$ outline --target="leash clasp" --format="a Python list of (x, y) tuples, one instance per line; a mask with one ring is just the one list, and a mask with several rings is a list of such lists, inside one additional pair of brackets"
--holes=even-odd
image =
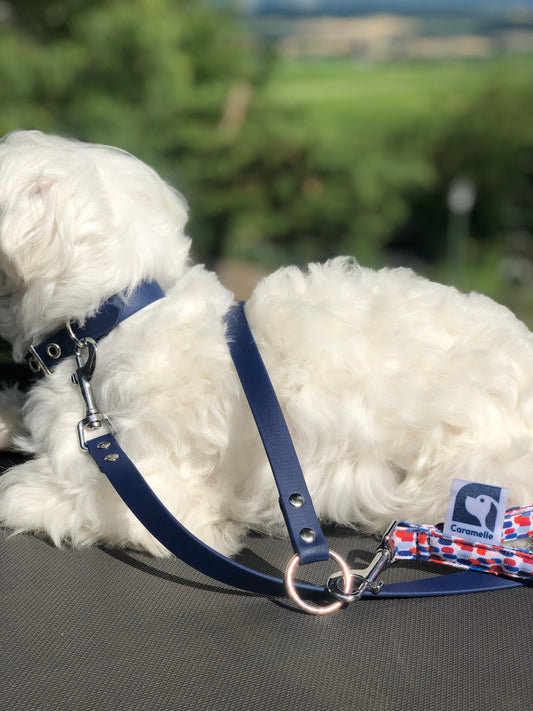
[(348, 603), (360, 599), (365, 592), (370, 592), (374, 594), (379, 593), (383, 585), (383, 581), (378, 579), (384, 569), (391, 563), (394, 556), (394, 551), (391, 542), (391, 536), (398, 522), (394, 521), (389, 527), (383, 536), (372, 561), (366, 568), (351, 570), (351, 576), (352, 584), (351, 589), (347, 592), (343, 591), (340, 585), (344, 578), (342, 573), (338, 573), (330, 577), (327, 584), (327, 589), (333, 596), (342, 601)]
[[(109, 418), (100, 411), (95, 402), (91, 386), (91, 380), (95, 371), (97, 358), (97, 346), (95, 341), (90, 338), (85, 338), (80, 341), (77, 341), (74, 353), (78, 367), (76, 371), (72, 376), (72, 380), (74, 384), (79, 386), (86, 408), (86, 413), (84, 418), (78, 422), (77, 428), (80, 446), (84, 451), (88, 449), (86, 442), (85, 429), (94, 430), (99, 429), (104, 422), (113, 431)], [(82, 355), (86, 353), (85, 359)]]

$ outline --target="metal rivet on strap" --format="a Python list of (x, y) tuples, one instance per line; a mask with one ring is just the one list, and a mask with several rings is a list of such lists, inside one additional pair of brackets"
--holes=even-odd
[(111, 443), (107, 441), (103, 441), (105, 442), (100, 442), (97, 446), (98, 449), (106, 449), (110, 447), (111, 445)]
[(60, 358), (61, 356), (61, 349), (59, 345), (55, 343), (52, 343), (47, 346), (46, 351), (47, 355), (51, 358), (55, 360)]
[(289, 499), (289, 503), (295, 508), (299, 508), (303, 506), (304, 504), (304, 498), (302, 494), (298, 493), (294, 493), (290, 495)]
[(113, 462), (117, 460), (119, 457), (119, 455), (115, 453), (107, 455), (104, 459), (106, 461)]
[(310, 528), (303, 528), (300, 532), (300, 539), (306, 543), (311, 543), (315, 540), (316, 536), (315, 532)]

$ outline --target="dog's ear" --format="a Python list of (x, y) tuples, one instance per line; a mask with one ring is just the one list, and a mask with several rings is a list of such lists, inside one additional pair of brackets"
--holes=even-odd
[[(10, 190), (9, 194), (3, 189), (0, 219), (0, 246), (4, 271), (19, 285), (26, 285), (38, 279), (52, 281), (66, 269), (70, 268), (75, 257), (77, 240), (80, 235), (79, 222), (84, 219), (94, 226), (94, 216), (81, 215), (94, 202), (80, 200), (80, 190), (97, 190), (101, 180), (95, 175), (96, 171), (90, 164), (79, 165), (75, 158), (70, 165), (67, 157), (62, 161), (56, 161), (52, 164), (41, 164), (39, 171), (15, 171), (20, 181), (8, 180)], [(105, 203), (102, 207), (105, 213)]]
[(156, 279), (164, 285), (173, 283), (187, 261), (190, 242), (183, 232), (187, 216), (186, 202), (148, 166), (124, 151), (106, 146), (82, 143), (29, 131), (10, 134), (0, 146), (0, 269), (10, 276), (18, 291), (39, 283), (49, 293), (56, 287), (74, 287), (79, 291), (81, 279), (92, 292), (113, 288), (117, 291), (141, 279)]
[(32, 182), (18, 186), (11, 185), (11, 191), (9, 195), (4, 197), (2, 208), (2, 217), (0, 225), (0, 232), (2, 255), (2, 264), (5, 271), (11, 278), (14, 283), (21, 284), (32, 278), (33, 274), (32, 262), (34, 262), (38, 251), (42, 250), (46, 251), (53, 236), (46, 231), (46, 216), (43, 197), (49, 191), (49, 186), (42, 182)]

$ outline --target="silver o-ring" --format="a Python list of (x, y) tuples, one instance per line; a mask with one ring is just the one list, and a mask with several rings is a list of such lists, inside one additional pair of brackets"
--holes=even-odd
[(84, 347), (84, 343), (76, 336), (72, 328), (71, 321), (69, 321), (71, 320), (67, 321), (66, 328), (69, 336), (73, 341), (77, 347), (78, 348), (82, 348)]

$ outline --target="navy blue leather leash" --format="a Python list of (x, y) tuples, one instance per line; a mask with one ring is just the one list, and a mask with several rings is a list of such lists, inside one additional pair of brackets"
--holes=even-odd
[[(123, 500), (141, 522), (166, 548), (186, 563), (209, 577), (231, 586), (251, 592), (277, 596), (285, 595), (284, 581), (245, 566), (217, 552), (198, 539), (179, 522), (163, 504), (148, 485), (138, 470), (117, 443), (113, 435), (103, 435), (87, 441), (89, 452), (100, 469), (104, 473)], [(313, 594), (323, 594), (325, 588), (308, 585), (301, 585), (302, 593)]]
[[(289, 523), (291, 541), (295, 550), (309, 562), (328, 559), (329, 552), (314, 510), (278, 400), (245, 316), (244, 304), (237, 304), (226, 317), (228, 345), (263, 441), (270, 463), (275, 470), (282, 510)], [(285, 580), (249, 568), (222, 555), (202, 542), (180, 524), (153, 492), (135, 466), (119, 446), (113, 435), (102, 435), (87, 441), (87, 447), (96, 463), (128, 506), (150, 532), (168, 549), (187, 564), (208, 576), (228, 585), (251, 592), (277, 596), (287, 595)], [(517, 581), (470, 571), (464, 571), (425, 579), (385, 585), (380, 588), (377, 598), (437, 596), (514, 587), (522, 585)], [(305, 597), (324, 597), (325, 587), (295, 582), (296, 591)], [(359, 597), (371, 597), (375, 594), (370, 589), (364, 590)]]
[(329, 559), (329, 549), (314, 509), (286, 422), (267, 371), (245, 316), (243, 303), (238, 303), (226, 317), (226, 336), (229, 349), (259, 432), (280, 494), (279, 503), (286, 523), (293, 548), (299, 557), (301, 565)]
[[(276, 480), (284, 480), (283, 488), (278, 485), (279, 490), (285, 492), (285, 501), (280, 495), (280, 504), (286, 522), (294, 516), (294, 511), (290, 505), (290, 491), (304, 491), (309, 496), (293, 444), (281, 409), (267, 371), (246, 318), (244, 301), (234, 306), (226, 318), (228, 346), (243, 388), (251, 409)], [(500, 577), (484, 575), (475, 571), (463, 571), (434, 577), (395, 584), (383, 585), (379, 591), (379, 598), (448, 595), (522, 586), (521, 582)], [(300, 558), (300, 564), (305, 564), (298, 545), (299, 541), (296, 532), (299, 526), (313, 526), (314, 531), (319, 531), (316, 537), (325, 540), (310, 500), (308, 514), (313, 524), (300, 519), (292, 525), (291, 541)], [(370, 589), (362, 593), (362, 597), (376, 595)]]
[[(87, 441), (87, 445), (90, 453), (99, 468), (106, 476), (128, 507), (150, 532), (171, 552), (187, 564), (209, 577), (236, 588), (255, 593), (282, 597), (287, 594), (284, 580), (252, 569), (215, 551), (193, 535), (170, 513), (148, 485), (138, 470), (117, 443), (113, 435), (107, 434)], [(519, 582), (471, 571), (464, 571), (420, 580), (384, 585), (379, 593), (378, 598), (418, 597), (474, 592), (520, 586)], [(302, 583), (296, 583), (297, 589), (303, 596), (324, 597), (325, 587)], [(367, 592), (362, 597), (371, 597), (373, 593)]]
[[(254, 593), (278, 596), (287, 595), (287, 581), (255, 570), (222, 555), (191, 534), (171, 513), (157, 497), (111, 433), (87, 439), (82, 432), (88, 428), (94, 433), (108, 419), (95, 408), (90, 386), (96, 359), (96, 339), (106, 334), (121, 321), (164, 295), (162, 290), (156, 283), (145, 283), (133, 292), (129, 300), (119, 293), (106, 302), (94, 317), (85, 322), (83, 329), (64, 329), (33, 349), (28, 357), (34, 357), (44, 375), (60, 359), (73, 353), (78, 363), (76, 378), (87, 405), (87, 417), (79, 423), (80, 441), (126, 504), (146, 528), (168, 549), (187, 564), (208, 576), (228, 585)], [(296, 554), (293, 560), (302, 565), (337, 557), (328, 547), (316, 515), (280, 405), (245, 316), (244, 304), (239, 303), (226, 316), (228, 345), (272, 468), (280, 497), (280, 504)], [(379, 549), (373, 562), (363, 573), (362, 583), (357, 594), (350, 597), (347, 588), (330, 607), (340, 606), (344, 600), (365, 597), (389, 598), (446, 595), (521, 586), (521, 582), (478, 572), (466, 571), (418, 580), (380, 586), (374, 584), (372, 576), (389, 558), (388, 552), (385, 546)], [(294, 582), (294, 592), (306, 598), (322, 597), (333, 588)], [(86, 349), (89, 354), (84, 364), (82, 355)], [(60, 356), (50, 345), (56, 346), (61, 350)], [(326, 609), (314, 607), (311, 612)]]

